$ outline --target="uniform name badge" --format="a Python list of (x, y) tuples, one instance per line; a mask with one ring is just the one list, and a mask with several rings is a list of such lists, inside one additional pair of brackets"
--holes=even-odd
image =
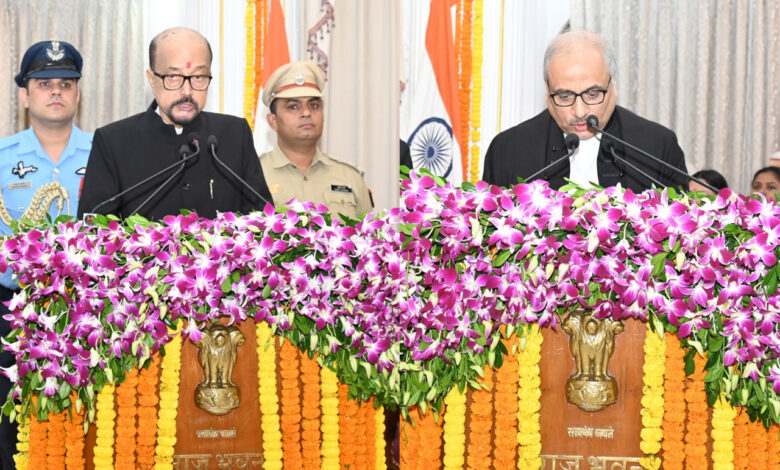
[(13, 182), (8, 184), (7, 188), (10, 190), (28, 189), (32, 188), (32, 181), (27, 181)]
[(347, 193), (351, 193), (353, 192), (351, 187), (346, 185), (331, 185), (331, 191), (338, 192)]

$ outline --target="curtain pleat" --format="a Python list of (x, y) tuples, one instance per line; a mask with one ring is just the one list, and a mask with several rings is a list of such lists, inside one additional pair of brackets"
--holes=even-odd
[(599, 33), (612, 43), (617, 55), (619, 104), (675, 130), (686, 155), (686, 161), (691, 172), (706, 168), (714, 169), (724, 174), (734, 190), (747, 193), (754, 171), (768, 164), (771, 154), (780, 149), (780, 124), (777, 119), (780, 108), (780, 0), (682, 2), (675, 0), (571, 0), (571, 23), (573, 29), (587, 29)]
[(74, 123), (89, 133), (98, 127), (144, 110), (148, 103), (144, 71), (144, 55), (147, 47), (143, 43), (142, 0), (109, 1), (101, 0), (0, 0), (0, 16), (3, 26), (0, 30), (0, 62), (5, 72), (0, 75), (0, 109), (6, 110), (0, 117), (0, 136), (7, 136), (28, 127), (25, 111), (18, 101), (18, 89), (12, 78), (19, 72), (22, 56), (30, 45), (44, 40), (61, 40), (72, 43), (82, 55), (84, 62), (80, 84), (81, 104)]

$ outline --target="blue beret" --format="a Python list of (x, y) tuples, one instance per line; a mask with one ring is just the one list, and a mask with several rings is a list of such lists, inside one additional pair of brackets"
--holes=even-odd
[(45, 41), (36, 43), (29, 48), (24, 55), (19, 73), (15, 77), (16, 84), (20, 87), (24, 87), (29, 78), (81, 78), (82, 58), (79, 52), (69, 43), (62, 41)]

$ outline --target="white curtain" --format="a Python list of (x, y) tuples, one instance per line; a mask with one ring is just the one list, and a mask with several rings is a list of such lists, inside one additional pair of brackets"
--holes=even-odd
[(145, 108), (144, 48), (140, 47), (142, 40), (142, 2), (138, 0), (110, 1), (92, 0), (0, 0), (0, 45), (0, 63), (3, 71), (0, 75), (0, 115), (0, 136), (7, 136), (28, 127), (25, 110), (18, 102), (18, 89), (12, 78), (18, 73), (24, 52), (34, 43), (47, 40), (62, 40), (73, 44), (82, 55), (84, 62), (80, 84), (81, 98), (80, 108), (75, 123), (85, 131), (92, 132), (95, 128), (140, 111)]
[(617, 80), (620, 104), (675, 131), (685, 152), (688, 169), (693, 172), (707, 167), (723, 173), (732, 188), (747, 193), (754, 170), (767, 165), (772, 153), (780, 147), (780, 0), (731, 1), (623, 0), (572, 0), (571, 15), (572, 29), (587, 29), (601, 34), (615, 47), (618, 63)]
[(325, 132), (320, 144), (323, 151), (339, 159), (355, 164), (363, 171), (367, 184), (372, 188), (376, 207), (384, 209), (398, 206), (399, 138), (398, 130), (399, 80), (398, 56), (400, 52), (400, 5), (396, 1), (331, 0), (330, 4), (334, 5), (334, 22), (329, 41), (327, 80), (325, 96)]
[(548, 43), (559, 33), (569, 20), (569, 0), (487, 0), (484, 4), (484, 58), (482, 70), (483, 75), (481, 141), (474, 143), (480, 146), (481, 161), (494, 135), (536, 115), (546, 107), (545, 88), (543, 77), (543, 55)]

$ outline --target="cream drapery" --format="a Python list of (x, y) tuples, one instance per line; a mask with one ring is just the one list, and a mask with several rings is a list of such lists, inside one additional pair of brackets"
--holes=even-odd
[(754, 171), (768, 164), (772, 153), (780, 148), (780, 0), (731, 1), (623, 0), (571, 0), (571, 29), (587, 29), (601, 34), (614, 46), (617, 56), (618, 103), (674, 130), (685, 153), (688, 169), (692, 172), (705, 168), (712, 168), (724, 174), (732, 188), (747, 193)]
[(322, 149), (335, 157), (358, 165), (365, 173), (365, 180), (372, 189), (376, 207), (385, 209), (398, 206), (399, 162), (399, 76), (397, 56), (400, 52), (400, 8), (397, 1), (338, 0), (335, 4), (335, 25), (330, 38), (328, 76), (325, 105), (325, 131), (321, 144)]
[(83, 130), (91, 132), (98, 127), (143, 110), (148, 104), (144, 94), (146, 85), (144, 74), (144, 48), (139, 46), (142, 42), (142, 4), (140, 0), (107, 1), (95, 0), (0, 0), (0, 45), (0, 63), (3, 71), (0, 75), (0, 110), (0, 137), (8, 136), (28, 127), (25, 110), (18, 101), (18, 88), (12, 78), (19, 72), (22, 56), (30, 45), (43, 40), (62, 40), (73, 44), (82, 55), (84, 62), (80, 84), (81, 102), (75, 122)]

